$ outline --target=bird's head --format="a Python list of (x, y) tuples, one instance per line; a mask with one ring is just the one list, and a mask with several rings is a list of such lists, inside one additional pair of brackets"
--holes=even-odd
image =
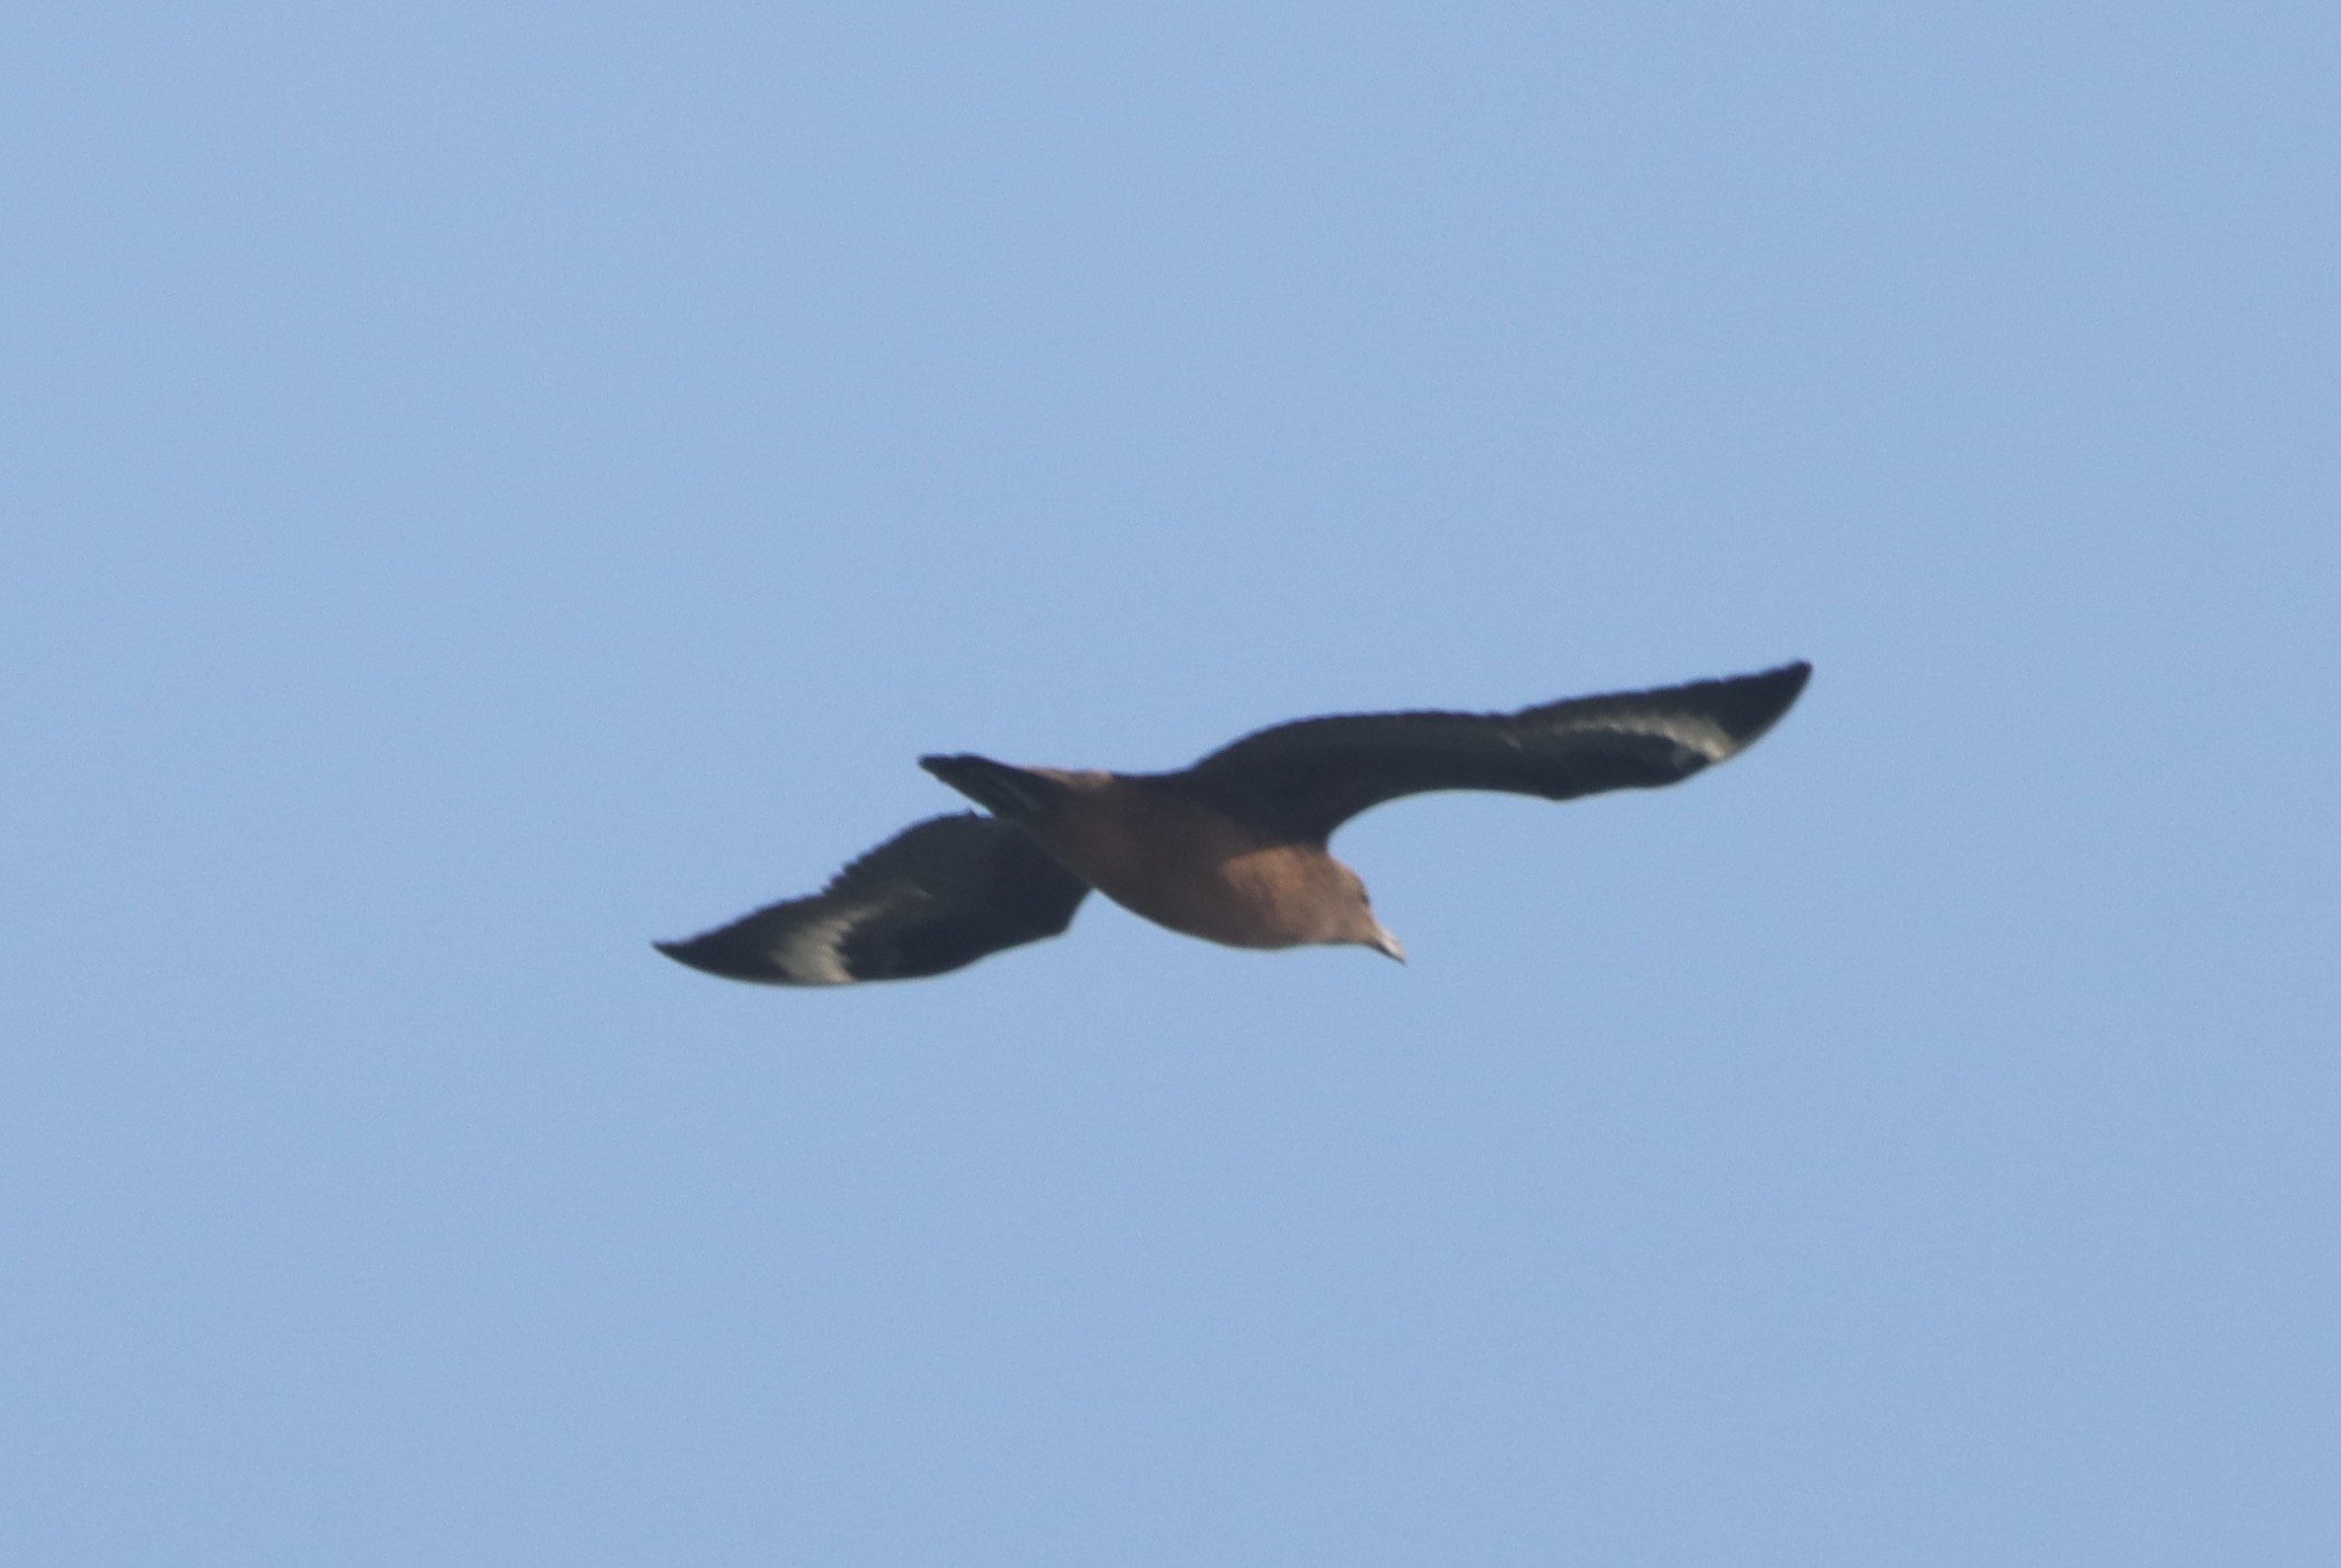
[(1335, 943), (1367, 946), (1402, 964), (1406, 961), (1404, 949), (1397, 937), (1375, 917), (1369, 896), (1360, 878), (1347, 865), (1332, 861), (1346, 896), (1339, 900), (1339, 917), (1334, 932), (1325, 939)]

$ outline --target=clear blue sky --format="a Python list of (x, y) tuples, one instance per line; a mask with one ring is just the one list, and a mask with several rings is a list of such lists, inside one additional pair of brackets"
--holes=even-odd
[[(0, 271), (0, 1560), (26, 1565), (1431, 1564), (2329, 1564), (2341, 1560), (2341, 835), (2334, 830), (2341, 591), (2341, 10), (2307, 3), (1900, 6), (32, 4), (4, 24)], [(912, 764), (938, 748), (1076, 766), (1171, 767), (1260, 722), (1330, 709), (1517, 704), (1759, 668), (1801, 655), (1819, 667), (1802, 707), (1750, 755), (1680, 788), (1567, 805), (1449, 795), (1377, 811), (1337, 842), (1413, 956), (1231, 953), (1092, 902), (1069, 935), (940, 981), (809, 995), (709, 981), (647, 948), (791, 892), (951, 797)]]

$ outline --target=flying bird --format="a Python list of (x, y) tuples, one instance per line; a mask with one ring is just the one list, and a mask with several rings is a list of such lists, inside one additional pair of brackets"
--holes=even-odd
[(1417, 711), (1313, 717), (1248, 734), (1181, 771), (1148, 774), (1012, 766), (971, 754), (922, 756), (920, 766), (988, 811), (922, 820), (851, 863), (818, 894), (775, 904), (690, 939), (653, 944), (676, 961), (723, 978), (783, 985), (829, 985), (940, 975), (1004, 949), (1062, 933), (1091, 889), (1174, 932), (1241, 948), (1277, 949), (1309, 944), (1358, 944), (1402, 961), (1404, 950), (1374, 914), (1361, 879), (1327, 850), (1328, 838), (1351, 817), (1393, 798), (1438, 790), (1492, 790), (1561, 800), (1611, 789), (1670, 785), (1743, 750), (1786, 712), (1806, 684), (1811, 666), (1801, 660), (1760, 674), (1556, 702), (1507, 714)]

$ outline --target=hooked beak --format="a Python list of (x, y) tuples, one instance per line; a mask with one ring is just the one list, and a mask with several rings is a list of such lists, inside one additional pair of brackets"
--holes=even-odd
[(1391, 932), (1377, 921), (1374, 933), (1366, 944), (1385, 955), (1403, 964), (1407, 961), (1403, 947)]

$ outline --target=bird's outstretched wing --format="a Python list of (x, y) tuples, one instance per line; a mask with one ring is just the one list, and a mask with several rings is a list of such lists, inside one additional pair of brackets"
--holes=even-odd
[(1018, 827), (968, 812), (921, 821), (848, 865), (818, 895), (778, 903), (688, 940), (652, 944), (677, 961), (712, 974), (738, 980), (785, 985), (824, 985), (932, 976), (959, 968), (995, 951), (1062, 933), (1089, 888)]
[(1783, 714), (1805, 686), (1811, 666), (1801, 660), (1767, 672), (1667, 688), (1572, 699), (1502, 715), (1424, 711), (1320, 717), (1283, 724), (1250, 734), (1208, 756), (1183, 773), (1153, 776), (1158, 782), (1305, 842), (1322, 843), (1347, 819), (1381, 802), (1421, 791), (1469, 789), (1524, 793), (1557, 800), (1615, 788), (1655, 786), (1675, 783), (1745, 748)]

